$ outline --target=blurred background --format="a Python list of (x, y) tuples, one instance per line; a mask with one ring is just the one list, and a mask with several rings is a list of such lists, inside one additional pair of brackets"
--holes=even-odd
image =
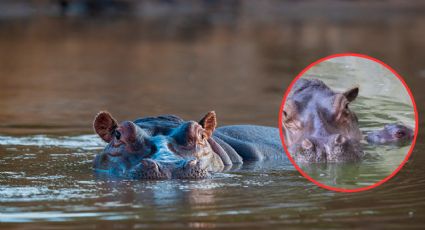
[(175, 114), (187, 119), (198, 119), (209, 110), (216, 110), (220, 124), (250, 123), (277, 126), (278, 110), (282, 96), (292, 79), (308, 64), (330, 54), (342, 52), (355, 52), (367, 54), (386, 62), (402, 75), (412, 88), (419, 105), (424, 101), (425, 93), (420, 88), (425, 81), (425, 2), (396, 0), (372, 1), (350, 0), (300, 1), (180, 0), (144, 0), (140, 1), (96, 0), (35, 0), (31, 1), (5, 0), (0, 2), (0, 133), (90, 133), (92, 119), (99, 110), (109, 110), (120, 120), (167, 113)]

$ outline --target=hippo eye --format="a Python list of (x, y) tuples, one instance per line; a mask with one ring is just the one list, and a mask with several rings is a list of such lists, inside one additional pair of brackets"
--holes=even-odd
[(201, 133), (200, 136), (199, 144), (204, 145), (206, 143), (207, 139), (207, 135), (205, 133)]
[(396, 132), (395, 135), (397, 138), (400, 138), (404, 136), (406, 134), (404, 132), (399, 130), (399, 131)]
[(120, 140), (121, 136), (121, 133), (119, 131), (115, 130), (114, 133), (115, 138), (118, 140)]

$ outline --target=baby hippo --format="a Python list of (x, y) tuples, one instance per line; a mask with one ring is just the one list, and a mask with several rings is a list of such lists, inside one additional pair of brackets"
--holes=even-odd
[(385, 125), (383, 129), (379, 130), (371, 131), (367, 133), (366, 139), (368, 143), (375, 144), (386, 144), (405, 145), (410, 144), (414, 136), (414, 132), (412, 128), (405, 125), (401, 123), (392, 123), (394, 124), (389, 124)]

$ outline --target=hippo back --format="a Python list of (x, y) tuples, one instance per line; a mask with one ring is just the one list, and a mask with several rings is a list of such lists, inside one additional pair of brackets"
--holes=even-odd
[(282, 159), (287, 159), (284, 152), (280, 138), (278, 129), (272, 127), (249, 125), (233, 125), (231, 126), (225, 126), (217, 128), (213, 135), (213, 136), (222, 147), (225, 148), (227, 153), (234, 151), (241, 157), (243, 161), (250, 161)]

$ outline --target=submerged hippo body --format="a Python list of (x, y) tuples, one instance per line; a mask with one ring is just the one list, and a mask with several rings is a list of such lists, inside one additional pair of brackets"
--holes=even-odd
[(371, 131), (367, 133), (366, 134), (366, 139), (368, 143), (373, 144), (385, 144), (402, 145), (406, 145), (410, 144), (414, 136), (414, 132), (412, 128), (401, 123), (392, 123), (394, 124), (389, 124), (385, 125), (383, 129), (379, 130)]
[(171, 115), (144, 118), (133, 121), (125, 121), (120, 124), (107, 112), (101, 112), (96, 117), (94, 123), (94, 129), (103, 140), (108, 143), (103, 152), (99, 153), (94, 160), (93, 165), (96, 171), (110, 174), (120, 177), (138, 179), (158, 179), (185, 178), (198, 179), (207, 177), (212, 172), (218, 172), (247, 161), (258, 161), (270, 159), (285, 160), (284, 154), (279, 137), (278, 129), (270, 127), (245, 125), (227, 126), (216, 128), (216, 116), (214, 112), (209, 112), (200, 122), (190, 121), (185, 121), (178, 117)]
[(299, 79), (295, 84), (285, 103), (282, 118), (282, 125), (284, 132), (286, 145), (294, 160), (298, 162), (339, 162), (358, 161), (364, 155), (361, 146), (362, 134), (358, 126), (358, 120), (356, 116), (349, 108), (349, 104), (354, 101), (358, 94), (359, 88), (355, 87), (344, 92), (339, 93), (332, 90), (320, 80), (315, 79), (311, 80), (303, 79)]

